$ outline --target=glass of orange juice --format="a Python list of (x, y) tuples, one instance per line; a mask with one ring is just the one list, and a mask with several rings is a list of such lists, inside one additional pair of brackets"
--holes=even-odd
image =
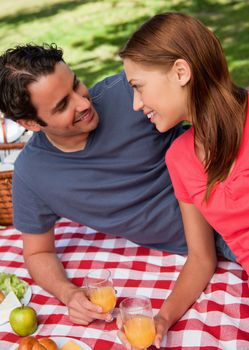
[(156, 333), (151, 303), (149, 298), (141, 296), (137, 296), (124, 299), (120, 304), (120, 312), (125, 334), (128, 340), (134, 349), (145, 349), (150, 346), (153, 342), (155, 338)]
[(85, 283), (87, 288), (88, 296), (90, 300), (93, 304), (99, 305), (102, 309), (102, 313), (111, 313), (115, 307), (116, 303), (116, 296), (114, 288), (110, 270), (106, 269), (97, 269), (95, 270), (90, 270), (87, 274), (85, 278)]

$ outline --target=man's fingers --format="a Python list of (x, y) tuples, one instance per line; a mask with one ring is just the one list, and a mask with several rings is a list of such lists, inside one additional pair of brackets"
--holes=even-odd
[(72, 293), (71, 299), (68, 304), (68, 308), (70, 319), (71, 320), (75, 323), (89, 324), (90, 323), (95, 319), (104, 320), (108, 321), (109, 318), (110, 320), (110, 315), (105, 313), (102, 313), (102, 308), (99, 306), (94, 304), (89, 301), (84, 293), (84, 292), (78, 290), (78, 291), (73, 294)]
[(71, 317), (84, 319), (88, 319), (89, 321), (90, 322), (95, 319), (103, 320), (107, 320), (110, 318), (109, 314), (105, 313), (95, 312), (91, 310), (85, 309), (78, 310), (73, 309), (69, 309), (69, 313)]
[(98, 305), (92, 303), (87, 299), (86, 298), (82, 304), (84, 307), (86, 309), (92, 312), (98, 313), (102, 313), (102, 308)]
[(82, 319), (82, 318), (73, 317), (69, 316), (71, 322), (75, 324), (78, 324), (86, 326), (90, 324), (88, 323), (91, 323), (92, 320), (87, 318)]
[(76, 299), (78, 303), (86, 309), (93, 312), (100, 313), (102, 312), (102, 308), (99, 306), (92, 303), (86, 296), (82, 291), (78, 296), (77, 294), (77, 299)]

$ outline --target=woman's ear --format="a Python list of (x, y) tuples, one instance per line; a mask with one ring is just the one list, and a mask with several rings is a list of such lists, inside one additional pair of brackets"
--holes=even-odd
[(180, 86), (184, 86), (190, 81), (191, 77), (191, 70), (189, 65), (188, 62), (183, 59), (177, 59), (174, 64), (173, 68), (176, 74), (178, 81), (180, 84)]
[(19, 119), (17, 122), (27, 130), (29, 130), (35, 132), (39, 132), (41, 130), (41, 126), (35, 121), (33, 120), (23, 119)]

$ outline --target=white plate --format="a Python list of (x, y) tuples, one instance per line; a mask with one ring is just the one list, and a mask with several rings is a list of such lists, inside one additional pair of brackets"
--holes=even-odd
[(28, 304), (30, 300), (32, 295), (32, 291), (31, 286), (27, 283), (26, 282), (22, 280), (22, 282), (25, 282), (25, 284), (27, 284), (27, 288), (25, 294), (24, 292), (24, 296), (20, 299), (20, 302), (24, 305), (28, 305)]
[(56, 343), (58, 347), (61, 347), (70, 340), (74, 342), (82, 348), (82, 350), (92, 350), (87, 344), (83, 342), (73, 338), (67, 337), (51, 337), (52, 340)]
[[(48, 337), (51, 339), (56, 343), (59, 349), (66, 343), (71, 340), (72, 341), (74, 342), (82, 348), (82, 350), (92, 350), (87, 344), (83, 342), (73, 338), (67, 337)], [(16, 350), (18, 348), (18, 344), (13, 344), (9, 350)], [(38, 340), (38, 337), (37, 338)]]

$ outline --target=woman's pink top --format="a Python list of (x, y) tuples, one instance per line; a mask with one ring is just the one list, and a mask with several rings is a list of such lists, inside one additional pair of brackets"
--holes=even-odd
[(221, 234), (237, 258), (237, 260), (243, 267), (249, 276), (249, 109), (248, 107), (246, 122), (241, 145), (233, 168), (228, 178), (224, 181), (215, 185), (208, 202), (203, 201), (206, 188), (207, 177), (202, 164), (196, 155), (194, 147), (194, 131), (192, 127), (186, 132), (175, 140), (165, 156), (166, 161), (174, 188), (177, 199), (181, 201), (194, 204), (200, 211), (206, 219), (217, 232)]

